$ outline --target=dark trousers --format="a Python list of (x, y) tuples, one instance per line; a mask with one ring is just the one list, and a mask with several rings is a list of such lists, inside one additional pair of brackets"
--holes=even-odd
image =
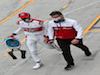
[[(67, 61), (68, 65), (74, 65), (74, 61), (72, 56), (71, 53), (70, 49), (71, 41), (74, 39), (59, 39), (57, 38), (58, 45), (59, 45), (63, 52), (64, 59)], [(83, 44), (82, 39), (79, 39), (79, 43), (77, 44), (72, 44), (75, 46), (81, 49), (85, 52), (85, 51), (89, 51), (88, 47), (87, 47), (84, 45)]]

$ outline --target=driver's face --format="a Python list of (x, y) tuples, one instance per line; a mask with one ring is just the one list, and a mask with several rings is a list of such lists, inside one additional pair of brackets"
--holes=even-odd
[(30, 19), (30, 17), (26, 18), (21, 18), (22, 20), (28, 22)]

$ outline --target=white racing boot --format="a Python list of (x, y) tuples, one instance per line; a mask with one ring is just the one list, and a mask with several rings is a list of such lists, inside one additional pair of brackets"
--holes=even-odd
[(36, 63), (36, 64), (37, 65), (33, 66), (34, 71), (35, 70), (43, 66), (44, 65), (40, 62)]

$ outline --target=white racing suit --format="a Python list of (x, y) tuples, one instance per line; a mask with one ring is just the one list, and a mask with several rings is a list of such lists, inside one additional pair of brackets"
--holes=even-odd
[(18, 34), (19, 34), (23, 32), (25, 33), (26, 37), (26, 43), (28, 50), (29, 50), (32, 57), (35, 62), (39, 62), (40, 60), (37, 54), (37, 42), (46, 47), (50, 49), (54, 48), (50, 45), (44, 42), (44, 35), (43, 37), (44, 33), (44, 29), (47, 29), (47, 25), (44, 21), (35, 19), (31, 19), (31, 22), (28, 23), (23, 21), (23, 20), (18, 21), (19, 29), (18, 29), (13, 33)]

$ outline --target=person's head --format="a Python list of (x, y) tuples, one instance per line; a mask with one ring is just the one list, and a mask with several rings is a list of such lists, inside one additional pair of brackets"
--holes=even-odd
[(50, 13), (50, 15), (53, 19), (55, 23), (57, 23), (65, 21), (65, 20), (62, 13), (59, 11), (54, 11)]
[(23, 21), (28, 22), (30, 20), (31, 16), (29, 13), (25, 12), (21, 12), (20, 14), (19, 12), (19, 16), (18, 14), (19, 18), (21, 18)]

